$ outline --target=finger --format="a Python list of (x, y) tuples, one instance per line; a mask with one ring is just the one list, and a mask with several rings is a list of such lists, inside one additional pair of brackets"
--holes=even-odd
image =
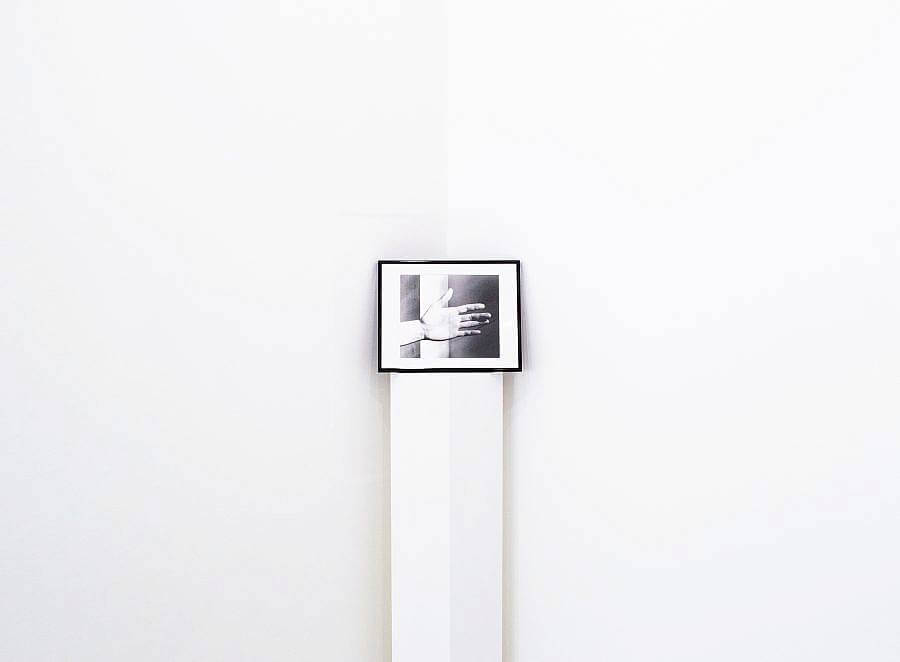
[(449, 288), (442, 296), (439, 301), (441, 306), (446, 306), (449, 301), (453, 295), (453, 289)]
[(482, 331), (478, 330), (463, 330), (465, 331), (460, 331), (458, 335), (461, 336), (469, 336), (480, 335)]
[(490, 323), (490, 320), (483, 320), (479, 321), (468, 321), (459, 323), (459, 328), (465, 328), (480, 327)]
[(471, 313), (469, 314), (460, 315), (459, 318), (460, 321), (483, 320), (491, 318), (491, 313)]
[(471, 304), (467, 304), (456, 307), (457, 312), (462, 313), (475, 310), (481, 310), (485, 308), (485, 305), (482, 303), (475, 303)]

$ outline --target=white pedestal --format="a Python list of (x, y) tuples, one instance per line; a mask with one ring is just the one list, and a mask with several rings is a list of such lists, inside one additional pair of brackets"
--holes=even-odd
[(391, 375), (391, 543), (392, 565), (392, 662), (501, 662), (502, 649), (502, 374), (423, 373)]

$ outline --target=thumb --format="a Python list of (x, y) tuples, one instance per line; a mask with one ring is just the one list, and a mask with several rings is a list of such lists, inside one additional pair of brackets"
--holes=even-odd
[(439, 302), (441, 306), (446, 306), (451, 298), (453, 294), (453, 289), (449, 288), (440, 299)]

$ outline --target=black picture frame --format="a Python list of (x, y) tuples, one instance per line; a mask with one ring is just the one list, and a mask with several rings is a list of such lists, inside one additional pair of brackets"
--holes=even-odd
[[(522, 318), (521, 295), (521, 261), (509, 259), (490, 259), (488, 260), (378, 260), (377, 265), (377, 355), (377, 372), (382, 373), (477, 373), (522, 372)], [(510, 264), (515, 265), (516, 314), (516, 366), (500, 368), (490, 367), (448, 367), (408, 368), (386, 367), (382, 365), (382, 271), (384, 265), (426, 265), (430, 264), (445, 265), (459, 265), (486, 264), (491, 265)]]

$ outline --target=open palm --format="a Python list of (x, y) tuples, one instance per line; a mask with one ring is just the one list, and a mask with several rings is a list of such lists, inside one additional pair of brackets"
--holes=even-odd
[(453, 307), (447, 306), (454, 293), (451, 287), (436, 301), (428, 307), (420, 319), (423, 327), (425, 338), (431, 340), (449, 340), (457, 337), (478, 335), (482, 332), (478, 328), (490, 323), (491, 314), (471, 312), (484, 309), (485, 305), (481, 303), (466, 304)]

